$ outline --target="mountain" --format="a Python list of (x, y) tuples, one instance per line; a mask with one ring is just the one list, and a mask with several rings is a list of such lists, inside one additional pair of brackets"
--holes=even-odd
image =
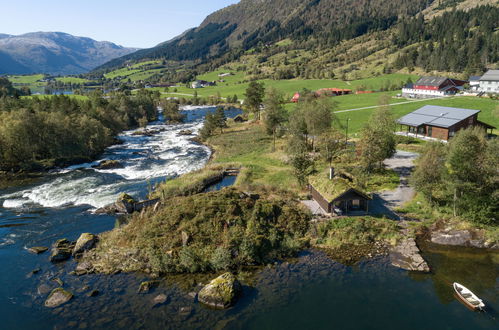
[[(379, 73), (380, 68), (384, 71), (420, 68), (426, 71), (434, 70), (460, 72), (466, 70), (479, 72), (486, 66), (497, 62), (498, 33), (494, 25), (498, 20), (498, 0), (268, 0), (242, 0), (237, 4), (226, 7), (208, 16), (199, 27), (191, 29), (176, 38), (149, 49), (145, 49), (113, 60), (97, 68), (94, 72), (99, 73), (122, 67), (126, 64), (151, 59), (159, 59), (187, 63), (198, 72), (212, 70), (224, 64), (236, 61), (251, 54), (259, 56), (254, 64), (249, 58), (239, 62), (240, 66), (251, 66), (256, 78), (288, 79), (293, 77), (314, 78), (330, 77), (338, 74), (347, 75), (361, 67), (370, 70), (369, 74)], [(322, 77), (312, 70), (321, 72)], [(431, 61), (423, 61), (431, 56)], [(290, 51), (295, 51), (291, 58)]]
[(87, 72), (102, 64), (107, 62), (115, 58), (123, 56), (136, 51), (138, 49), (122, 47), (110, 42), (100, 42), (89, 38), (73, 36), (69, 34), (58, 32), (36, 32), (16, 36), (4, 34), (0, 34), (0, 74), (22, 74), (41, 73), (67, 75), (68, 74), (78, 74)]

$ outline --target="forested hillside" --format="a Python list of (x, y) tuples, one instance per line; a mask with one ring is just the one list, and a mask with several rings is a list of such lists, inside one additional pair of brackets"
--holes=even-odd
[[(165, 59), (185, 63), (196, 72), (211, 71), (227, 63), (240, 63), (257, 78), (289, 79), (294, 78), (328, 78), (340, 75), (347, 78), (359, 78), (354, 71), (367, 70), (367, 75), (379, 74), (401, 69), (427, 71), (435, 70), (456, 72), (479, 73), (498, 62), (499, 34), (496, 30), (499, 19), (499, 5), (498, 1), (444, 0), (433, 1), (421, 0), (372, 1), (364, 0), (245, 0), (209, 15), (198, 28), (190, 30), (177, 38), (151, 49), (144, 50), (112, 61), (98, 68), (98, 72), (105, 72), (128, 63), (151, 59)], [(249, 55), (257, 56), (256, 60), (247, 60)], [(165, 82), (172, 77), (164, 77)]]

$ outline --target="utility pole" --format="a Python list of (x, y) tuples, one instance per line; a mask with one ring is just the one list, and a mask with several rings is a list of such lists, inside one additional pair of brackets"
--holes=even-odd
[(347, 146), (348, 142), (348, 131), (350, 118), (347, 118), (346, 125), (346, 130), (345, 143)]

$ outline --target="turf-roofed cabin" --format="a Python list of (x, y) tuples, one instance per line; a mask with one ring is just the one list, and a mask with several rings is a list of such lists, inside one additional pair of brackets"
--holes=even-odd
[(328, 175), (324, 172), (309, 178), (309, 188), (311, 196), (320, 206), (325, 212), (340, 215), (352, 214), (361, 212), (365, 214), (369, 211), (369, 202), (372, 198), (365, 192), (355, 185), (352, 177), (345, 173), (339, 173), (336, 175)]
[(412, 134), (416, 136), (427, 137), (443, 140), (447, 140), (455, 135), (457, 131), (473, 126), (480, 126), (486, 129), (494, 129), (495, 127), (484, 123), (478, 120), (478, 116), (480, 110), (457, 108), (429, 105), (428, 105), (408, 114), (397, 120), (400, 125), (407, 126), (407, 133)]

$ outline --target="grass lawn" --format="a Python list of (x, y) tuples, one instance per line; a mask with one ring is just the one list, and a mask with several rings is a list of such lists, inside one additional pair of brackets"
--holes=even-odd
[[(478, 119), (493, 126), (499, 127), (499, 118), (493, 116), (493, 110), (499, 105), (498, 101), (486, 98), (480, 98), (469, 96), (457, 96), (459, 97), (444, 98), (404, 104), (391, 104), (391, 111), (396, 119), (401, 117), (406, 114), (416, 110), (425, 105), (436, 105), (452, 107), (464, 108), (481, 110)], [(347, 119), (350, 119), (349, 124), (349, 132), (353, 133), (354, 138), (368, 119), (375, 108), (356, 111), (337, 113), (336, 115), (343, 127), (346, 126)], [(367, 106), (368, 97), (365, 95), (351, 95), (352, 98), (356, 96), (362, 98), (363, 105)], [(379, 99), (380, 94), (368, 95), (373, 97), (371, 106), (377, 105), (376, 95)], [(404, 102), (404, 99), (392, 98), (389, 103), (395, 103)], [(349, 96), (343, 96), (336, 98), (338, 99), (351, 97)], [(493, 132), (498, 135), (499, 131), (497, 129)], [(344, 107), (343, 103), (340, 107)]]
[(105, 74), (104, 75), (105, 78), (112, 79), (119, 77), (127, 77), (135, 73), (141, 72), (141, 70), (137, 69), (133, 69), (123, 68), (121, 69), (115, 70)]

